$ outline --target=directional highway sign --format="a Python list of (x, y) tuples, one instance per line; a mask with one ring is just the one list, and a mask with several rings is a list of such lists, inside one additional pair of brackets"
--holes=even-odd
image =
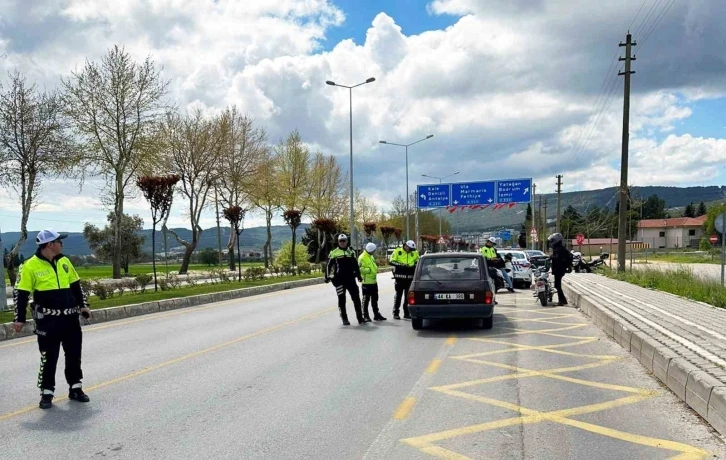
[(487, 182), (455, 183), (451, 184), (452, 190), (452, 205), (457, 206), (461, 206), (483, 204), (490, 204), (494, 203), (496, 183), (492, 180)]
[(417, 200), (419, 209), (442, 207), (450, 206), (451, 202), (450, 189), (450, 184), (436, 184), (432, 185), (417, 185)]
[(507, 203), (531, 203), (531, 187), (532, 189), (531, 179), (517, 179), (513, 180), (497, 181), (497, 188), (496, 201), (498, 204)]

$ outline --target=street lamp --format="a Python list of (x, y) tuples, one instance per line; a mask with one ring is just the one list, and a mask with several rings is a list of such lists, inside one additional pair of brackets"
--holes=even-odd
[(431, 138), (435, 136), (432, 133), (424, 138), (416, 141), (409, 144), (400, 144), (389, 142), (382, 140), (378, 143), (389, 145), (400, 146), (405, 147), (406, 151), (406, 213), (406, 237), (408, 241), (410, 238), (410, 232), (409, 217), (410, 213), (409, 206), (410, 199), (409, 194), (408, 165), (408, 147)]
[(351, 86), (341, 85), (329, 80), (325, 82), (327, 85), (340, 87), (349, 89), (350, 113), (350, 166), (349, 170), (350, 178), (350, 232), (351, 244), (354, 244), (355, 240), (354, 209), (354, 196), (353, 173), (353, 144), (352, 121), (352, 89), (365, 84), (374, 82), (375, 78), (371, 77), (364, 82)]
[[(456, 172), (446, 176), (440, 177), (432, 176), (430, 175), (422, 174), (422, 177), (427, 177), (429, 178), (438, 179), (440, 184), (442, 183), (442, 180), (452, 176), (457, 175), (461, 172), (460, 171), (456, 171)], [(442, 230), (442, 222), (441, 209), (443, 209), (444, 208), (440, 208), (439, 225), (439, 238), (441, 238)]]

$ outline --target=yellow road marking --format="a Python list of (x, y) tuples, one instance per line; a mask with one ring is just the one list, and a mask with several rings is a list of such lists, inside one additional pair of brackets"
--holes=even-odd
[(431, 374), (436, 373), (440, 366), (442, 362), (442, 360), (438, 359), (434, 359), (427, 368), (425, 372)]
[(458, 339), (454, 336), (450, 336), (445, 343), (446, 345), (451, 346), (455, 344), (457, 340)]
[(393, 418), (397, 420), (402, 420), (408, 417), (416, 402), (416, 398), (412, 397), (407, 397), (399, 406), (394, 413)]
[[(154, 319), (160, 319), (178, 315), (190, 313), (228, 306), (232, 302), (236, 303), (262, 299), (279, 294), (285, 291), (279, 291), (271, 293), (262, 294), (215, 302), (208, 305), (193, 307), (184, 307), (171, 311), (152, 313), (155, 317), (151, 318), (146, 315), (142, 315), (133, 319), (123, 320), (111, 320), (103, 324), (86, 327), (83, 328), (83, 332), (93, 332), (106, 329)], [(21, 340), (6, 344), (0, 345), (0, 349), (12, 347), (30, 343), (36, 343), (36, 339), (33, 335), (32, 339)], [(316, 285), (295, 288), (296, 291), (317, 287)], [(175, 300), (183, 297), (159, 300)]]
[(555, 354), (605, 360), (614, 360), (619, 358), (613, 355), (595, 355), (575, 353), (558, 350), (556, 348), (562, 348), (590, 343), (597, 341), (597, 337), (588, 337), (576, 342), (561, 344), (541, 346), (522, 345), (504, 341), (498, 341), (481, 338), (471, 338), (470, 340), (497, 344), (510, 345), (510, 348), (475, 354), (451, 357), (452, 359), (461, 358), (471, 358), (506, 353), (516, 351), (542, 351)]
[[(223, 343), (164, 362), (136, 371), (130, 373), (117, 378), (84, 388), (85, 391), (88, 392), (131, 379), (165, 367), (227, 347), (265, 334), (277, 331), (291, 325), (315, 318), (336, 310), (337, 309), (331, 308), (310, 315), (304, 316), (288, 322), (252, 333), (237, 338)], [(28, 406), (28, 407), (6, 414), (0, 415), (0, 421), (6, 420), (13, 417), (26, 413), (37, 408), (39, 406)], [(66, 400), (68, 396), (65, 396), (54, 399), (58, 402)]]

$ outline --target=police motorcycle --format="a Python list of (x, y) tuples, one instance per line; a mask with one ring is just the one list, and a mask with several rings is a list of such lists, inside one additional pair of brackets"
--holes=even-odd
[(503, 276), (501, 270), (504, 270), (504, 262), (500, 258), (498, 263), (494, 263), (492, 264), (488, 262), (487, 266), (490, 279), (494, 280), (495, 295), (499, 289), (503, 289), (507, 287), (506, 281)]
[(586, 262), (580, 252), (573, 252), (573, 257), (572, 270), (577, 273), (592, 273), (593, 269), (602, 266), (609, 257), (609, 253), (601, 253), (599, 257), (591, 260), (590, 262)]
[(553, 301), (553, 296), (556, 292), (549, 278), (549, 272), (551, 265), (551, 260), (547, 259), (544, 267), (538, 267), (533, 270), (533, 276), (534, 280), (533, 289), (533, 297), (538, 298), (542, 306), (546, 306)]

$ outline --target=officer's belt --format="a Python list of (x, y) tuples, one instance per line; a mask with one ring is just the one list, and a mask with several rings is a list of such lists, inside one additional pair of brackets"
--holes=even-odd
[(74, 314), (80, 313), (80, 309), (77, 307), (66, 309), (60, 310), (62, 309), (50, 309), (42, 307), (37, 307), (43, 315), (52, 316), (66, 316)]

